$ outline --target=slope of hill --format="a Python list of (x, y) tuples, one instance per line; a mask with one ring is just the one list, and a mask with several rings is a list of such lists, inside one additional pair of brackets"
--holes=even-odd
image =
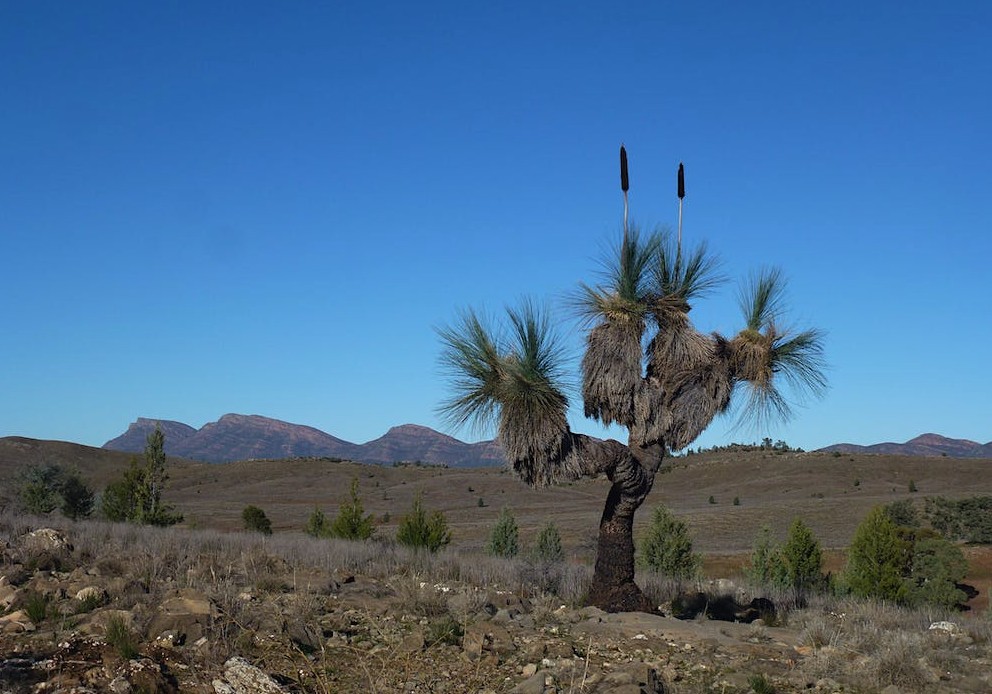
[(881, 443), (867, 446), (847, 443), (836, 444), (820, 449), (821, 452), (830, 452), (899, 455), (918, 457), (988, 458), (992, 457), (992, 442), (983, 445), (966, 439), (952, 439), (937, 434), (927, 433), (916, 437), (902, 444), (890, 442)]
[(104, 444), (105, 449), (137, 453), (144, 450), (147, 436), (158, 424), (166, 435), (165, 444), (167, 454), (190, 459), (216, 463), (255, 459), (274, 459), (308, 457), (330, 457), (379, 464), (387, 464), (399, 461), (418, 461), (455, 467), (470, 467), (500, 465), (503, 461), (498, 445), (491, 441), (469, 444), (422, 426), (409, 424), (392, 428), (382, 437), (363, 444), (356, 444), (338, 438), (312, 427), (290, 423), (256, 415), (228, 414), (198, 430), (178, 422), (140, 418), (129, 426), (124, 434)]

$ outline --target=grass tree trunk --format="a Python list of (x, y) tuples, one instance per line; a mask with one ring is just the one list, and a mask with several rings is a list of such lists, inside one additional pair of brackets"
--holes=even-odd
[(663, 457), (663, 447), (659, 445), (645, 448), (631, 448), (631, 455), (625, 456), (608, 475), (612, 483), (600, 523), (596, 562), (588, 602), (608, 612), (653, 611), (654, 607), (635, 583), (635, 551), (633, 535), (633, 517), (651, 490), (655, 476)]

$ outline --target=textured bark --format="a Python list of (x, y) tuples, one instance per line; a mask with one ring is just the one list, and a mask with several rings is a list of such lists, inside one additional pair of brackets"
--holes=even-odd
[(654, 479), (663, 459), (664, 447), (657, 445), (644, 448), (635, 447), (607, 474), (613, 483), (609, 492), (600, 525), (595, 569), (588, 602), (608, 612), (651, 611), (655, 610), (635, 582), (633, 527), (634, 515), (652, 488)]

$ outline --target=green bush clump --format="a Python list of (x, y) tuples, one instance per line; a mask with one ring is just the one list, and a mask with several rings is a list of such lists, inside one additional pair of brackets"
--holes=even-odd
[(537, 559), (547, 562), (557, 562), (562, 560), (564, 555), (562, 545), (560, 533), (554, 523), (549, 521), (542, 529), (537, 538), (534, 552)]
[(504, 507), (501, 511), (496, 523), (492, 528), (486, 550), (489, 555), (501, 557), (513, 557), (517, 555), (519, 550), (519, 530), (513, 514), (509, 509)]
[(105, 636), (107, 643), (113, 647), (123, 659), (128, 660), (136, 658), (139, 654), (137, 639), (121, 615), (112, 615), (108, 621)]
[(400, 544), (415, 549), (425, 549), (431, 553), (435, 553), (450, 543), (451, 537), (444, 514), (440, 511), (436, 511), (428, 515), (423, 506), (422, 498), (419, 493), (414, 500), (411, 512), (403, 517), (398, 527), (396, 541)]
[(247, 505), (242, 512), (242, 518), (245, 529), (254, 532), (259, 532), (265, 535), (272, 535), (272, 531), (271, 522), (261, 508), (253, 505)]
[(649, 526), (641, 539), (638, 549), (637, 560), (640, 566), (650, 569), (679, 581), (692, 579), (697, 576), (701, 566), (701, 557), (693, 551), (693, 543), (686, 523), (676, 517), (662, 504), (654, 509)]
[(365, 540), (371, 538), (375, 532), (375, 523), (373, 514), (365, 515), (363, 505), (358, 492), (358, 479), (354, 478), (352, 482), (349, 499), (341, 504), (338, 514), (328, 529), (329, 536), (349, 540)]

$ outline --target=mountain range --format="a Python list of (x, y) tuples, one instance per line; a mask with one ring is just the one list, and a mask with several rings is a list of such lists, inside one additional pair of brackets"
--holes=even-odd
[(198, 429), (177, 421), (140, 418), (130, 424), (126, 432), (104, 444), (103, 449), (137, 453), (144, 451), (147, 437), (158, 426), (165, 435), (165, 450), (168, 455), (206, 462), (219, 463), (253, 459), (272, 459), (310, 457), (328, 457), (377, 464), (417, 461), (454, 467), (500, 466), (504, 460), (496, 442), (466, 443), (424, 426), (409, 424), (394, 427), (377, 439), (361, 444), (346, 441), (309, 426), (289, 423), (257, 415), (226, 414), (217, 421), (209, 423)]
[(921, 457), (930, 457), (943, 456), (957, 458), (992, 458), (992, 442), (982, 444), (966, 439), (953, 439), (928, 432), (903, 443), (886, 442), (867, 446), (845, 443), (836, 444), (820, 449), (824, 452), (901, 455)]
[[(165, 446), (167, 454), (194, 460), (216, 463), (253, 459), (273, 459), (307, 457), (329, 457), (376, 464), (417, 461), (454, 467), (474, 467), (503, 465), (503, 459), (499, 446), (493, 441), (466, 443), (427, 427), (411, 424), (393, 427), (377, 439), (361, 444), (349, 442), (312, 427), (289, 423), (257, 415), (226, 414), (217, 421), (209, 423), (198, 429), (177, 421), (141, 418), (130, 424), (126, 432), (104, 444), (103, 448), (116, 451), (139, 453), (145, 449), (147, 436), (158, 426), (165, 435)], [(935, 434), (924, 434), (904, 443), (883, 443), (866, 446), (844, 443), (818, 449), (823, 452), (854, 453), (965, 458), (992, 458), (992, 442), (983, 445), (969, 440), (948, 438)]]

